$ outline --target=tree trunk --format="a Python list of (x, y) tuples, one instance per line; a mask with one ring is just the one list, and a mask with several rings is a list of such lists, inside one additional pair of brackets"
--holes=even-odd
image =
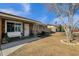
[(74, 39), (73, 33), (71, 27), (65, 26), (64, 28), (67, 38), (67, 42), (72, 42)]

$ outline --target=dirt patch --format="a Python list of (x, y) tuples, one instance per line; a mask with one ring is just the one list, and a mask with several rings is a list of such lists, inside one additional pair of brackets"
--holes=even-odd
[(22, 47), (9, 55), (12, 56), (61, 56), (59, 55), (64, 56), (74, 56), (72, 55), (76, 56), (74, 55), (79, 55), (79, 46), (71, 46), (65, 45), (60, 42), (61, 39), (65, 39), (66, 38), (64, 34), (65, 33), (61, 33), (60, 32), (56, 33), (51, 36), (43, 38), (37, 41), (32, 42)]

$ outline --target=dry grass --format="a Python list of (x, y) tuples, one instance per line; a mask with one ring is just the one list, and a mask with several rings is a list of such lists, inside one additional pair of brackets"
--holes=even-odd
[(40, 40), (29, 43), (29, 44), (22, 47), (11, 54), (9, 55), (12, 56), (58, 56), (62, 55), (63, 57), (63, 55), (68, 56), (66, 55), (70, 56), (71, 54), (71, 56), (75, 55), (79, 55), (79, 46), (71, 46), (65, 45), (60, 42), (61, 39), (65, 39), (65, 35), (64, 37), (63, 33), (55, 33), (54, 35), (44, 38), (40, 39)]

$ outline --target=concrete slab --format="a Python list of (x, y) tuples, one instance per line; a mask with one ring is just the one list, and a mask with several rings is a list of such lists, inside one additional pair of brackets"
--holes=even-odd
[(35, 38), (26, 39), (22, 40), (9, 43), (1, 45), (2, 51), (0, 52), (4, 55), (2, 56), (6, 56), (18, 49), (27, 44), (30, 44), (28, 43), (39, 39), (41, 39), (39, 37), (35, 37)]

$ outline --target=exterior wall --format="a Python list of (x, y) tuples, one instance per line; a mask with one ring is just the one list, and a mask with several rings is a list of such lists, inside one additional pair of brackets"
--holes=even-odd
[(37, 28), (36, 24), (33, 24), (33, 34), (36, 35), (37, 35)]
[(24, 27), (24, 22), (23, 24), (23, 29), (22, 36), (24, 36), (24, 32), (25, 28)]
[[(29, 20), (31, 21), (20, 20), (24, 18), (17, 18), (17, 16), (14, 16), (14, 17), (11, 15), (7, 15), (7, 18), (6, 15), (4, 13), (5, 16), (2, 16), (0, 20), (0, 42), (3, 38), (3, 41), (4, 41), (3, 37), (4, 39), (5, 33), (8, 34), (9, 37), (17, 37), (19, 35), (20, 37), (22, 33), (24, 37), (25, 29), (26, 31), (25, 26), (26, 28), (28, 27), (24, 24), (28, 24), (29, 26), (29, 31), (28, 29), (29, 35), (32, 34), (37, 35), (37, 34), (42, 32), (43, 31), (47, 32), (45, 31), (47, 31), (47, 27), (42, 25), (43, 24), (40, 24), (37, 22)], [(17, 30), (13, 30), (13, 33), (12, 30), (9, 28), (12, 26), (8, 27), (9, 29), (9, 31), (7, 31), (7, 22), (19, 23), (21, 23), (22, 24), (21, 29), (22, 30), (17, 32)], [(14, 27), (13, 28), (17, 25), (13, 25)], [(9, 24), (10, 23), (8, 23), (8, 24)], [(12, 24), (11, 23), (11, 25), (12, 25)], [(11, 31), (10, 32), (10, 30), (11, 30)]]
[[(3, 19), (2, 22), (4, 24), (2, 25), (2, 33), (4, 34), (2, 35), (4, 37), (4, 35), (6, 32), (7, 29), (6, 29), (6, 21), (10, 21), (10, 22), (19, 22), (19, 23), (22, 23), (23, 26), (22, 26), (22, 31), (19, 33), (19, 32), (11, 32), (11, 33), (8, 33), (9, 35), (12, 35), (13, 37), (18, 36), (13, 34), (16, 34), (16, 33), (21, 36), (20, 34), (23, 32), (23, 36), (25, 34), (25, 28), (24, 27), (25, 27), (25, 24), (29, 24), (29, 36), (32, 32), (34, 35), (37, 35), (38, 33), (41, 33), (42, 31), (45, 31), (46, 32), (47, 31), (47, 27), (46, 26), (40, 25), (39, 24), (35, 24), (35, 23), (29, 23), (29, 22), (12, 21), (12, 20), (6, 20), (6, 19)], [(13, 35), (14, 35), (14, 36)]]
[(2, 19), (2, 25), (3, 23), (2, 28), (2, 38), (4, 36), (5, 30), (5, 19)]
[(45, 33), (46, 32), (48, 32), (48, 30), (47, 26), (44, 26)]
[(34, 24), (33, 27), (33, 34), (36, 35), (39, 33), (40, 33), (41, 28), (40, 27), (38, 24)]
[(49, 31), (52, 32), (50, 31), (55, 32), (56, 32), (57, 27), (53, 26), (48, 26)]
[(35, 35), (39, 33), (42, 33), (42, 31), (47, 32), (48, 32), (48, 30), (47, 26), (36, 24), (34, 26), (34, 30), (33, 31)]
[(29, 26), (29, 32), (30, 34), (29, 33), (30, 36), (33, 35), (33, 23), (30, 23)]
[(79, 32), (79, 29), (74, 29), (71, 31), (75, 32)]
[(0, 18), (0, 42), (1, 44), (2, 36), (2, 20)]
[[(15, 22), (22, 23), (22, 30), (19, 34), (19, 32), (10, 32), (8, 33), (10, 36), (15, 35), (12, 37), (16, 36), (18, 36), (13, 34), (17, 34), (16, 33), (21, 36), (20, 34), (23, 33), (23, 37), (24, 35), (25, 27), (24, 29), (25, 25), (25, 24), (29, 24), (29, 36), (33, 31), (33, 23), (25, 22), (18, 21), (14, 21), (9, 19), (8, 20), (4, 19), (3, 17), (2, 21), (2, 25), (3, 23), (2, 28), (2, 37), (4, 37), (4, 33), (5, 34), (7, 30), (6, 27), (7, 29), (6, 24), (7, 21), (10, 22)], [(1, 24), (1, 23), (0, 22), (0, 24)]]
[(38, 25), (38, 32), (41, 33), (42, 32), (41, 27), (42, 26)]
[(43, 32), (48, 32), (48, 29), (46, 25), (44, 26), (45, 25), (40, 25), (40, 30), (39, 28), (40, 32), (45, 31)]
[(42, 31), (47, 32), (48, 32), (48, 29), (46, 25), (42, 25), (36, 24), (33, 26), (33, 33), (36, 35), (40, 33), (42, 33)]

